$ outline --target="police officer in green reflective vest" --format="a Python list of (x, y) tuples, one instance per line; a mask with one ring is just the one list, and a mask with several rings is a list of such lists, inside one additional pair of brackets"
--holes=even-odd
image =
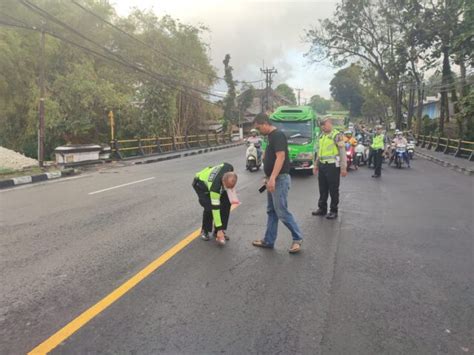
[(385, 143), (384, 133), (383, 135), (382, 130), (382, 126), (377, 124), (376, 128), (376, 132), (374, 137), (372, 143), (371, 147), (374, 152), (375, 156), (375, 170), (373, 175), (371, 176), (374, 178), (379, 178), (381, 175), (383, 155)]
[(223, 245), (228, 238), (225, 234), (229, 218), (231, 206), (230, 196), (236, 197), (234, 189), (237, 182), (237, 176), (232, 165), (227, 163), (223, 163), (216, 166), (206, 167), (195, 175), (192, 185), (198, 196), (199, 202), (204, 209), (203, 214), (201, 236), (202, 240), (209, 240), (214, 224), (214, 235), (218, 244)]
[[(329, 117), (320, 120), (322, 132), (319, 139), (319, 149), (317, 158), (314, 167), (314, 174), (318, 173), (318, 179), (320, 195), (318, 202), (318, 209), (311, 214), (315, 216), (325, 216), (329, 219), (335, 219), (338, 213), (339, 195), (340, 176), (346, 177), (347, 173), (346, 151), (343, 139), (343, 135), (332, 127), (332, 123)], [(327, 201), (330, 194), (331, 198), (330, 211), (327, 215), (328, 207)]]

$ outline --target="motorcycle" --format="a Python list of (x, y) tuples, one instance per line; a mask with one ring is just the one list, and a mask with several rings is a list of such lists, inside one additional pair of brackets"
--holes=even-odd
[(408, 155), (411, 161), (414, 157), (415, 146), (415, 142), (414, 140), (410, 140), (407, 145), (407, 149)]
[(354, 148), (350, 143), (346, 143), (346, 154), (347, 166), (347, 170), (348, 170), (353, 166), (356, 168), (354, 169), (358, 169), (358, 165), (354, 165), (354, 157), (355, 153)]
[(359, 166), (367, 164), (368, 157), (366, 145), (365, 147), (360, 140), (355, 148), (355, 160), (354, 162), (355, 166)]
[(403, 165), (403, 163), (405, 160), (407, 156), (407, 146), (405, 145), (399, 145), (396, 147), (395, 158), (395, 163), (396, 167), (400, 169)]
[(259, 170), (262, 164), (261, 158), (258, 153), (258, 149), (260, 148), (260, 144), (248, 143), (247, 142), (248, 149), (247, 147), (246, 154), (246, 169), (250, 171), (250, 172)]

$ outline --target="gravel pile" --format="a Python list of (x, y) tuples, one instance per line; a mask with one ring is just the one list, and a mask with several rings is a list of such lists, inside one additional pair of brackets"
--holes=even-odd
[(29, 167), (38, 165), (38, 161), (34, 159), (26, 157), (22, 154), (6, 148), (0, 146), (0, 168), (5, 168), (9, 169), (18, 170)]

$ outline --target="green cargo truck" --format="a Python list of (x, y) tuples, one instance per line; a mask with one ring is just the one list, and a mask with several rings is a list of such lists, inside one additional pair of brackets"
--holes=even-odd
[[(310, 106), (283, 106), (278, 108), (270, 117), (272, 124), (285, 133), (288, 140), (288, 145), (290, 162), (292, 170), (305, 170), (312, 175), (315, 156), (317, 151), (318, 139), (320, 131), (316, 114)], [(267, 146), (264, 140), (263, 149)]]

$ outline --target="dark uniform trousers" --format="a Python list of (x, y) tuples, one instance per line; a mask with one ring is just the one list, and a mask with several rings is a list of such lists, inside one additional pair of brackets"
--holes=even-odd
[(383, 158), (383, 149), (377, 149), (379, 150), (375, 150), (375, 168), (374, 175), (379, 176), (381, 175), (382, 164)]
[(331, 164), (319, 163), (318, 168), (319, 170), (318, 177), (320, 196), (318, 203), (318, 207), (323, 211), (327, 211), (327, 203), (328, 197), (330, 194), (331, 198), (330, 211), (337, 213), (338, 211), (339, 196), (340, 174), (340, 167), (336, 167), (334, 163)]
[[(202, 230), (208, 233), (212, 232), (213, 227), (212, 206), (210, 197), (210, 193), (207, 188), (204, 182), (196, 178), (195, 178), (192, 185), (198, 197), (200, 205), (204, 208), (203, 213), (202, 226)], [(231, 208), (231, 204), (228, 197), (227, 193), (221, 193), (220, 202), (220, 211), (223, 230), (227, 229), (228, 222)]]
[(370, 147), (369, 152), (368, 165), (369, 167), (373, 165), (375, 166), (375, 162), (376, 150), (374, 150), (371, 148)]

